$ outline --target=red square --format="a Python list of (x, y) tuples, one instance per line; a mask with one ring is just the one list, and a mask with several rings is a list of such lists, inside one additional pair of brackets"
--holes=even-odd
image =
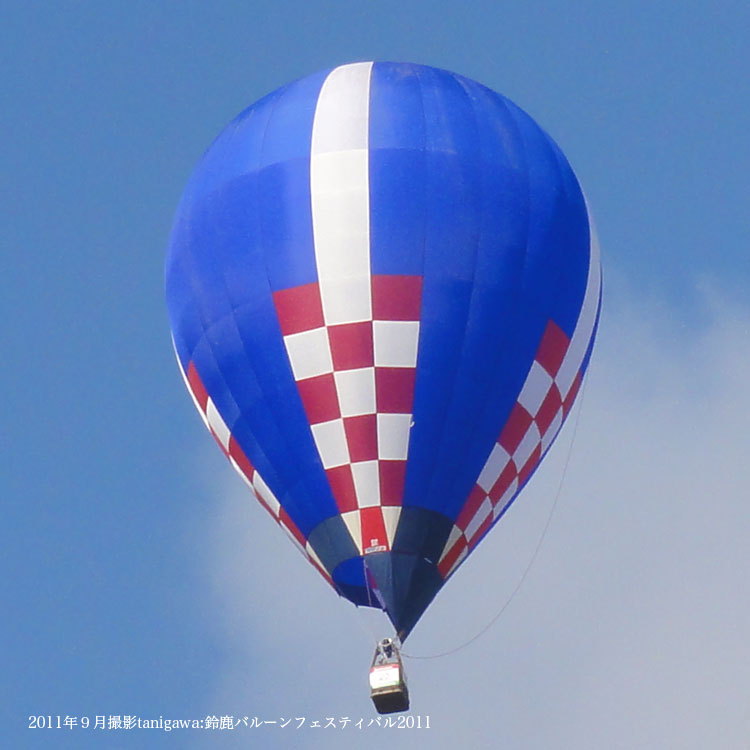
[(462, 535), (439, 563), (438, 566), (438, 570), (442, 577), (445, 578), (451, 568), (462, 552), (467, 546), (467, 542), (464, 536)]
[(520, 443), (532, 421), (532, 417), (520, 403), (516, 403), (513, 408), (507, 422), (500, 435), (498, 442), (508, 453), (512, 455)]
[(315, 377), (297, 381), (298, 389), (310, 424), (316, 424), (340, 418), (340, 411), (334, 378), (332, 372)]
[(519, 489), (524, 485), (538, 464), (541, 458), (541, 445), (537, 445), (529, 458), (519, 472)]
[(454, 524), (464, 531), (479, 508), (487, 496), (480, 486), (475, 485), (468, 497), (468, 498), (457, 518)]
[(230, 436), (229, 447), (229, 454), (234, 460), (248, 481), (252, 482), (254, 472), (254, 468), (249, 460), (238, 444), (234, 436)]
[(416, 321), (420, 320), (422, 284), (422, 276), (390, 275), (372, 275), (373, 318), (377, 320)]
[(562, 406), (562, 399), (555, 383), (552, 383), (550, 389), (541, 405), (535, 418), (540, 434), (544, 434)]
[(325, 579), (338, 593), (338, 589), (334, 585), (332, 580), (328, 572), (313, 558), (308, 554), (307, 558), (309, 561), (318, 571)]
[(478, 544), (489, 529), (494, 520), (491, 512), (474, 533), (469, 543), (469, 549), (472, 550)]
[(344, 418), (344, 427), (351, 461), (356, 462), (376, 460), (378, 456), (377, 445), (377, 423), (375, 414), (369, 414)]
[(553, 321), (549, 320), (546, 327), (535, 358), (544, 369), (553, 377), (557, 374), (565, 354), (569, 345), (569, 340), (567, 336), (557, 324)]
[(564, 418), (569, 413), (580, 387), (582, 380), (581, 370), (579, 370), (570, 389), (563, 402), (563, 412)]
[(188, 366), (187, 375), (187, 379), (193, 394), (203, 411), (205, 412), (207, 407), (208, 394), (198, 374), (193, 361), (191, 360)]
[(312, 283), (274, 292), (273, 298), (283, 336), (323, 327), (324, 320), (318, 283)]
[(338, 371), (370, 367), (374, 365), (372, 322), (368, 321), (327, 327), (334, 370)]
[(338, 508), (341, 513), (356, 510), (358, 507), (353, 479), (350, 465), (349, 464), (325, 470), (335, 500)]
[(300, 544), (304, 548), (306, 544), (306, 540), (302, 533), (296, 525), (283, 507), (280, 508), (279, 520), (288, 530)]
[(404, 492), (406, 466), (406, 461), (386, 460), (381, 460), (378, 465), (380, 485), (380, 489), (381, 505), (388, 506), (401, 506)]
[(498, 503), (510, 486), (517, 475), (517, 468), (512, 458), (503, 470), (495, 483), (490, 490), (489, 496), (494, 506)]
[[(382, 511), (380, 507), (369, 507), (361, 509), (360, 514), (363, 553), (367, 554), (368, 550), (373, 551), (387, 551), (389, 547)], [(384, 546), (384, 550), (371, 549)]]
[(415, 375), (415, 368), (392, 368), (376, 367), (375, 372), (376, 402), (376, 408), (379, 413), (390, 413), (407, 414), (412, 412)]

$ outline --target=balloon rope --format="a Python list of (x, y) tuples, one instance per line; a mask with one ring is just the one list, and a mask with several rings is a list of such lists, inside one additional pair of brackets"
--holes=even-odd
[[(355, 605), (355, 619), (365, 635), (376, 645), (381, 641), (382, 634), (378, 635), (371, 626), (366, 616), (366, 615), (360, 613), (360, 605)], [(368, 585), (367, 570), (366, 564), (363, 557), (363, 573), (368, 596), (368, 603), (370, 608), (373, 608), (371, 593)]]
[(360, 606), (355, 604), (355, 619), (366, 637), (372, 641), (372, 643), (376, 645), (380, 640), (382, 636), (377, 634), (371, 626), (365, 615), (360, 613)]
[(532, 555), (516, 586), (499, 610), (486, 625), (468, 640), (453, 648), (446, 651), (430, 655), (414, 655), (401, 650), (402, 656), (413, 659), (430, 659), (441, 658), (455, 653), (468, 646), (487, 632), (497, 621), (501, 617), (523, 585), (539, 553), (551, 523), (562, 489), (570, 461), (581, 414), (588, 371), (584, 375), (572, 434), (565, 463), (551, 507), (545, 524)]

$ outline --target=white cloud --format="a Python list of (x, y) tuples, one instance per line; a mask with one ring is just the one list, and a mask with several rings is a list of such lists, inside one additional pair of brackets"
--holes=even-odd
[[(494, 627), (472, 645), (443, 659), (407, 661), (414, 713), (431, 715), (431, 730), (337, 729), (253, 730), (263, 747), (454, 747), (458, 744), (520, 748), (740, 748), (750, 744), (750, 604), (746, 574), (750, 568), (750, 477), (747, 430), (750, 401), (746, 381), (750, 372), (750, 310), (726, 306), (714, 292), (705, 294), (707, 321), (694, 337), (656, 305), (628, 300), (604, 317), (567, 478), (546, 541), (522, 589)], [(353, 606), (337, 598), (248, 496), (239, 480), (232, 480), (211, 530), (213, 555), (206, 563), (212, 572), (217, 637), (226, 649), (225, 670), (214, 679), (211, 711), (279, 719), (287, 716), (373, 718), (365, 684), (372, 637), (359, 627)], [(415, 654), (440, 652), (464, 642), (488, 622), (516, 585), (548, 516), (573, 429), (570, 423), (522, 497), (436, 599), (406, 645)], [(250, 729), (234, 736), (238, 746), (247, 746)]]

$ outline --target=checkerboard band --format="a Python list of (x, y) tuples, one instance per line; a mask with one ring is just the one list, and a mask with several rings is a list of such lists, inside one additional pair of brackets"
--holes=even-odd
[(192, 360), (185, 372), (180, 365), (180, 370), (188, 390), (201, 417), (224, 454), (249, 487), (258, 501), (285, 532), (299, 550), (318, 570), (330, 585), (334, 585), (330, 575), (313, 549), (240, 447), (209, 396)]

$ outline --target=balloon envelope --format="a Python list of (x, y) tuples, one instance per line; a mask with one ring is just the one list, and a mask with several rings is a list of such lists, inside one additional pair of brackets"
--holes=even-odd
[(221, 133), (199, 163), (182, 197), (170, 241), (166, 273), (167, 299), (175, 349), (185, 381), (209, 430), (262, 504), (337, 592), (356, 604), (383, 608), (404, 639), (440, 588), (513, 501), (553, 441), (572, 405), (590, 356), (600, 306), (600, 267), (593, 229), (579, 184), (558, 146), (527, 114), (501, 95), (456, 74), (413, 64), (355, 63), (313, 75), (274, 92), (244, 111)]

